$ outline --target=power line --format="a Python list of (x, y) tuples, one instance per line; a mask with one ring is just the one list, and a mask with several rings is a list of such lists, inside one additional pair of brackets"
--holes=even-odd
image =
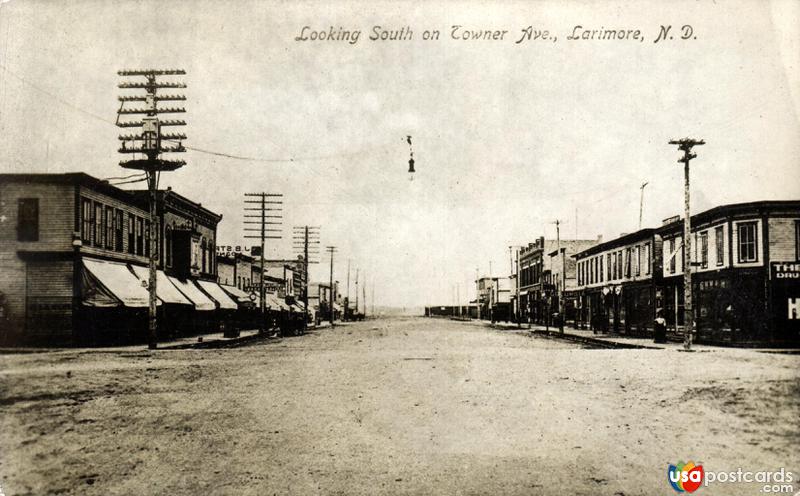
[[(290, 157), (262, 157), (241, 155), (203, 148), (183, 145), (185, 149), (204, 154), (242, 161), (268, 163), (291, 163), (321, 161), (339, 158), (344, 158), (362, 155), (386, 148), (392, 145), (387, 143), (349, 152), (341, 152), (328, 154)], [(8, 73), (23, 83), (67, 107), (105, 123), (116, 125), (116, 123), (101, 116), (78, 106), (33, 83), (0, 63), (0, 68)], [(164, 139), (163, 141), (176, 142), (175, 140)]]

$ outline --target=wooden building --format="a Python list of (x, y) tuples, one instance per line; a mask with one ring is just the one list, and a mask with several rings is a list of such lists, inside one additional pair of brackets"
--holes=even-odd
[(622, 334), (643, 336), (652, 334), (655, 314), (659, 304), (659, 292), (661, 257), (661, 239), (655, 229), (647, 228), (591, 247), (575, 254), (577, 283), (574, 293), (578, 300), (576, 314), (578, 327), (589, 328), (601, 332), (614, 332)]
[[(149, 238), (149, 213), (147, 195), (123, 190), (83, 173), (61, 174), (0, 174), (0, 341), (6, 344), (43, 343), (50, 345), (76, 343), (109, 343), (144, 339), (147, 329)], [(160, 335), (165, 336), (175, 332), (200, 332), (215, 329), (222, 314), (218, 312), (236, 304), (215, 287), (214, 237), (220, 217), (175, 194), (162, 193), (159, 214), (159, 233), (160, 259), (157, 288)], [(203, 258), (202, 241), (205, 236), (212, 249)], [(169, 225), (182, 232), (177, 236), (166, 237)], [(174, 221), (178, 209), (183, 216), (183, 222)]]
[(662, 270), (665, 317), (672, 332), (682, 333), (684, 309), (683, 270), (688, 265), (692, 268), (693, 308), (697, 329), (697, 342), (743, 345), (784, 344), (800, 345), (800, 319), (797, 315), (800, 290), (800, 201), (761, 201), (720, 206), (692, 216), (691, 228), (692, 236), (691, 265), (685, 262), (683, 252), (683, 221), (674, 220), (658, 230), (663, 239), (664, 261)]

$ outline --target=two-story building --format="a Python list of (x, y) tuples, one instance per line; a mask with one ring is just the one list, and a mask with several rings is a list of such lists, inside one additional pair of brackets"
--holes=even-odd
[[(10, 344), (37, 342), (50, 344), (82, 342), (91, 343), (129, 341), (146, 336), (149, 293), (147, 289), (150, 252), (148, 198), (144, 195), (123, 190), (83, 173), (60, 174), (0, 174), (0, 340)], [(172, 245), (164, 236), (166, 208), (159, 215), (159, 269), (157, 273), (157, 301), (159, 316), (159, 334), (163, 336), (182, 330), (201, 330), (195, 317), (198, 312), (208, 312), (235, 305), (214, 282), (213, 258), (202, 265), (202, 251), (195, 251), (189, 239)], [(205, 277), (202, 281), (190, 277), (196, 264), (196, 277)], [(212, 219), (220, 221), (214, 213)]]
[(518, 270), (520, 300), (519, 305), (522, 321), (531, 323), (538, 322), (544, 322), (544, 316), (548, 314), (545, 287), (546, 282), (549, 278), (549, 267), (550, 257), (545, 256), (557, 247), (556, 240), (547, 240), (543, 237), (539, 237), (534, 242), (520, 248)]
[(665, 316), (672, 330), (682, 332), (684, 325), (684, 306), (683, 271), (688, 267), (692, 272), (693, 299), (692, 304), (698, 342), (747, 345), (787, 343), (797, 345), (800, 341), (800, 278), (800, 201), (761, 201), (719, 206), (692, 216), (691, 227), (691, 259), (688, 264), (683, 253), (683, 221), (674, 220), (658, 230), (663, 239), (663, 265), (662, 270)]
[(577, 291), (577, 266), (575, 258), (576, 254), (597, 244), (602, 238), (595, 240), (562, 240), (556, 244), (556, 248), (547, 254), (549, 261), (549, 280), (553, 288), (552, 308), (556, 311), (564, 311), (563, 319), (575, 322), (577, 315), (577, 310), (579, 303), (579, 295)]
[(149, 254), (147, 204), (133, 197), (129, 193), (85, 174), (0, 174), (0, 340), (11, 345), (27, 342), (68, 343), (80, 338), (90, 340), (95, 333), (103, 333), (108, 327), (142, 331), (146, 329), (148, 293), (134, 274), (128, 269), (127, 264), (147, 266)]
[(661, 238), (653, 228), (646, 228), (593, 246), (575, 254), (576, 267), (577, 323), (579, 327), (589, 327), (594, 330), (604, 332), (610, 331), (632, 335), (648, 335), (652, 333), (656, 310), (660, 305)]

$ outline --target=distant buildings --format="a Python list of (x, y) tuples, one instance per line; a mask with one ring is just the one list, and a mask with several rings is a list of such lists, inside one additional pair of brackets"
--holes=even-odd
[[(692, 216), (691, 260), (684, 260), (683, 221), (679, 216), (667, 219), (658, 227), (650, 227), (609, 240), (553, 240), (540, 237), (520, 248), (514, 270), (510, 277), (481, 277), (476, 279), (476, 317), (486, 320), (517, 320), (521, 323), (556, 326), (563, 321), (578, 328), (599, 332), (649, 338), (653, 336), (655, 319), (659, 316), (665, 319), (669, 337), (681, 341), (686, 330), (683, 270), (692, 270), (692, 307), (696, 342), (740, 346), (800, 346), (800, 200), (787, 201), (762, 201), (718, 206)], [(426, 316), (454, 316), (457, 307), (452, 306), (426, 307)]]

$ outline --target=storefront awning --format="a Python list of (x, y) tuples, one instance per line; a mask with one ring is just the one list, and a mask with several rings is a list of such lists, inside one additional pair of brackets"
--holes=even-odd
[[(157, 270), (157, 277), (156, 291), (158, 299), (164, 303), (192, 305), (192, 302), (183, 295), (172, 283), (163, 271)], [(136, 265), (131, 265), (135, 275), (140, 281), (149, 281), (149, 268)]]
[(290, 311), (290, 307), (280, 298), (274, 293), (266, 293), (266, 302), (271, 310), (272, 309)]
[(234, 286), (220, 284), (220, 287), (229, 295), (236, 300), (239, 304), (256, 304), (258, 301), (257, 295), (254, 300), (250, 300), (250, 294)]
[(82, 303), (87, 306), (96, 307), (110, 307), (123, 306), (135, 308), (149, 307), (149, 295), (148, 291), (127, 267), (124, 263), (106, 261), (88, 258), (83, 258), (82, 291)]
[(184, 281), (168, 275), (168, 279), (180, 290), (180, 292), (194, 304), (196, 310), (203, 311), (216, 310), (216, 304), (198, 288), (190, 278)]
[(227, 295), (225, 291), (216, 283), (211, 281), (197, 280), (198, 283), (203, 290), (214, 300), (218, 303), (220, 309), (234, 310), (238, 309), (237, 303)]

